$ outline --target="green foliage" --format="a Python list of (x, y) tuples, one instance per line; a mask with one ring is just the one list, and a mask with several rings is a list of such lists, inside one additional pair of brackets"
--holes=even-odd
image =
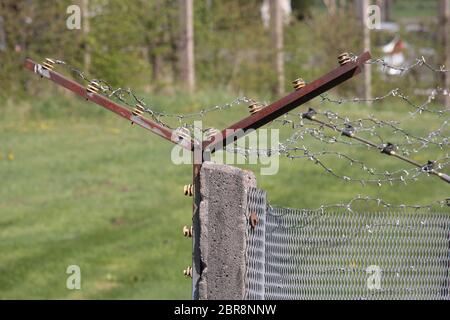
[[(88, 73), (94, 77), (104, 79), (115, 86), (136, 88), (142, 92), (176, 93), (179, 83), (179, 2), (175, 0), (136, 0), (132, 1), (112, 0), (89, 0), (89, 14), (82, 19), (89, 19), (90, 29), (88, 35), (81, 30), (70, 30), (66, 28), (67, 6), (74, 3), (68, 0), (29, 1), (25, 0), (4, 0), (0, 5), (0, 15), (4, 20), (4, 29), (7, 41), (6, 50), (0, 51), (0, 95), (5, 98), (24, 97), (42, 95), (41, 85), (22, 69), (22, 62), (27, 55), (40, 62), (45, 57), (60, 58), (81, 69), (89, 67)], [(222, 89), (239, 93), (244, 92), (248, 95), (273, 92), (276, 79), (272, 62), (273, 50), (269, 29), (264, 28), (260, 14), (261, 0), (241, 1), (204, 0), (195, 2), (195, 62), (198, 89)], [(294, 12), (289, 24), (285, 25), (285, 50), (286, 90), (291, 90), (290, 81), (300, 76), (309, 81), (336, 65), (336, 56), (344, 51), (362, 52), (361, 25), (355, 15), (355, 8), (350, 1), (334, 15), (328, 15), (321, 0), (293, 0), (292, 4)], [(394, 1), (393, 16), (396, 21), (412, 21), (411, 16), (421, 11), (421, 20), (432, 32), (436, 30), (433, 17), (437, 7), (437, 1), (399, 1)], [(419, 48), (425, 46), (436, 47), (436, 38), (420, 39), (402, 31), (401, 36)], [(374, 74), (374, 93), (383, 93), (391, 84), (376, 70)], [(401, 84), (411, 86), (416, 80), (428, 88), (435, 80), (429, 79), (423, 80), (414, 74), (401, 80)], [(356, 91), (356, 85), (346, 85), (339, 88), (342, 95), (353, 95)], [(91, 54), (91, 64), (87, 67), (84, 58), (87, 49)], [(378, 56), (375, 37), (374, 33), (374, 46), (372, 51)], [(417, 49), (414, 54), (421, 55)]]
[(313, 8), (315, 4), (316, 6), (318, 1), (312, 0), (291, 0), (291, 4), (294, 16), (298, 19), (301, 20), (307, 17), (310, 17), (312, 12), (312, 8)]
[(49, 57), (62, 57), (71, 61), (78, 61), (79, 55), (79, 48), (77, 44), (79, 36), (76, 32), (69, 34), (63, 32), (66, 28), (65, 15), (66, 9), (70, 2), (66, 0), (61, 1), (51, 0), (42, 2), (21, 0), (5, 0), (0, 3), (0, 15), (4, 20), (4, 30), (6, 37), (6, 49), (0, 52), (0, 85), (2, 89), (0, 95), (4, 96), (12, 93), (24, 95), (24, 89), (31, 90), (32, 85), (28, 80), (30, 75), (23, 71), (22, 65), (23, 61), (27, 56), (39, 58), (44, 56)]

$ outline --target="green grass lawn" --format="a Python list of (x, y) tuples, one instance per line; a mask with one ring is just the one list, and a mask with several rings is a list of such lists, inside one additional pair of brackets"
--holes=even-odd
[[(190, 299), (191, 282), (183, 277), (182, 270), (191, 263), (191, 242), (181, 235), (181, 226), (190, 224), (192, 206), (191, 199), (182, 195), (182, 186), (191, 182), (192, 170), (189, 165), (176, 166), (170, 161), (171, 144), (93, 105), (69, 95), (52, 104), (40, 99), (24, 103), (18, 108), (4, 107), (0, 123), (0, 175), (2, 183), (0, 190), (0, 298), (101, 299), (113, 298), (132, 299)], [(377, 187), (344, 182), (324, 173), (322, 169), (308, 161), (281, 159), (279, 174), (272, 176), (258, 176), (259, 186), (267, 190), (271, 204), (301, 208), (316, 208), (322, 204), (347, 201), (358, 194), (384, 198), (395, 203), (426, 203), (448, 197), (450, 188), (435, 177), (424, 177), (406, 186), (401, 185)], [(369, 107), (362, 105), (321, 106), (321, 108), (336, 108), (353, 118), (374, 114), (383, 119), (407, 118), (408, 107), (402, 104), (388, 104)], [(156, 102), (172, 111), (187, 112), (229, 100), (230, 96), (211, 93), (194, 96), (186, 100), (177, 95), (166, 98), (159, 97)], [(365, 161), (379, 170), (405, 168), (409, 167), (365, 148), (356, 150), (343, 146), (332, 147)], [(232, 110), (214, 113), (204, 121), (220, 128), (246, 114), (246, 106), (239, 106)], [(414, 132), (422, 135), (436, 128), (443, 120), (431, 115), (422, 115), (422, 121), (408, 120), (405, 124)], [(82, 290), (69, 291), (66, 287), (66, 267), (72, 264), (80, 265), (82, 275)], [(331, 159), (327, 162), (337, 171), (355, 177), (361, 176), (361, 171), (343, 161)], [(444, 152), (430, 149), (413, 157), (422, 162), (437, 156), (443, 156)], [(318, 150), (328, 147), (307, 138), (303, 143)], [(286, 127), (281, 131), (284, 138), (293, 131)], [(246, 166), (258, 173), (258, 166)], [(28, 110), (22, 113), (15, 110)]]

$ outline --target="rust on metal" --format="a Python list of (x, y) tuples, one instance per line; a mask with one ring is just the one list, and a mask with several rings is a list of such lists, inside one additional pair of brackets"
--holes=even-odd
[[(102, 95), (94, 92), (88, 92), (86, 88), (77, 82), (70, 79), (52, 70), (45, 70), (49, 75), (48, 79), (61, 86), (75, 93), (80, 96), (93, 102), (140, 126), (165, 139), (179, 145), (188, 150), (192, 150), (193, 148), (194, 141), (183, 138), (173, 134), (173, 130), (153, 121), (149, 119), (133, 115), (132, 111), (124, 107)], [(37, 73), (36, 70), (42, 69), (42, 66), (30, 59), (26, 59), (24, 65), (25, 68), (33, 72)]]
[(246, 134), (247, 130), (251, 129), (255, 130), (274, 120), (297, 107), (303, 104), (346, 81), (356, 75), (361, 73), (362, 65), (371, 58), (370, 52), (365, 52), (356, 59), (338, 67), (320, 78), (312, 82), (307, 84), (300, 90), (295, 91), (266, 107), (260, 111), (247, 117), (225, 129), (219, 134), (208, 140), (203, 141), (203, 149), (212, 152), (219, 150), (240, 138)]
[[(344, 64), (318, 79), (308, 84), (303, 81), (295, 81), (296, 91), (263, 108), (259, 106), (250, 107), (251, 115), (232, 125), (228, 128), (201, 142), (200, 150), (206, 150), (210, 152), (215, 152), (245, 135), (247, 130), (251, 129), (255, 130), (334, 87), (360, 73), (362, 64), (371, 58), (370, 52), (366, 52), (353, 61), (347, 61), (348, 54), (339, 56), (339, 62), (346, 60)], [(24, 66), (31, 71), (43, 75), (42, 68), (46, 72), (45, 76), (57, 84), (123, 117), (160, 136), (189, 150), (193, 151), (197, 142), (191, 138), (170, 129), (152, 120), (142, 117), (142, 108), (137, 107), (132, 111), (98, 93), (98, 85), (94, 83), (89, 84), (87, 88), (72, 80), (67, 78), (51, 69), (52, 61), (47, 61), (44, 67), (30, 59), (26, 59)]]
[(259, 221), (259, 219), (256, 213), (254, 212), (253, 211), (250, 215), (249, 222), (250, 220), (250, 224), (253, 230), (254, 229), (255, 229)]

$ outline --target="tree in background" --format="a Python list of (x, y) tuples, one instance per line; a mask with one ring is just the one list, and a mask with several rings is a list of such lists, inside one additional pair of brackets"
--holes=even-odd
[(81, 0), (81, 8), (83, 19), (83, 24), (82, 28), (83, 32), (84, 52), (84, 56), (83, 59), (85, 72), (89, 72), (91, 65), (91, 50), (88, 39), (90, 30), (90, 19), (89, 0)]
[(193, 0), (180, 0), (180, 47), (180, 70), (182, 83), (184, 88), (191, 93), (195, 90), (195, 73), (194, 50), (194, 45)]
[(69, 38), (65, 33), (66, 27), (66, 9), (70, 2), (65, 0), (59, 1), (8, 0), (2, 0), (0, 3), (0, 16), (3, 17), (3, 29), (4, 37), (3, 50), (0, 50), (0, 86), (3, 92), (8, 93), (20, 94), (25, 89), (30, 89), (29, 76), (24, 73), (22, 65), (24, 59), (28, 56), (37, 57), (65, 57), (73, 61), (77, 61), (80, 54), (80, 41), (79, 32), (71, 33)]
[(392, 17), (391, 15), (392, 5), (393, 0), (377, 0), (376, 3), (380, 8), (381, 10), (382, 18), (381, 16), (382, 21), (390, 21)]
[(272, 45), (274, 49), (274, 66), (277, 77), (276, 82), (274, 93), (281, 96), (284, 92), (285, 81), (284, 66), (284, 45), (283, 18), (283, 14), (281, 0), (270, 0), (270, 18)]
[[(359, 0), (359, 10), (360, 10), (359, 14), (361, 22), (362, 35), (363, 51), (371, 51), (371, 46), (370, 29), (367, 24), (369, 17), (369, 12), (368, 12), (370, 1), (368, 0)], [(364, 66), (364, 99), (369, 101), (372, 97), (372, 78), (371, 74), (372, 70), (370, 63)]]
[[(1, 0), (0, 5), (0, 94), (11, 96), (19, 94), (44, 94), (50, 90), (40, 90), (42, 82), (30, 81), (30, 75), (23, 72), (22, 63), (27, 55), (40, 62), (47, 56), (64, 60), (77, 67), (89, 71), (89, 75), (107, 80), (112, 86), (131, 87), (148, 92), (170, 93), (180, 88), (179, 83), (188, 85), (193, 81), (197, 90), (213, 88), (246, 95), (263, 94), (269, 99), (272, 93), (280, 94), (289, 88), (289, 81), (300, 76), (309, 82), (336, 64), (336, 56), (345, 51), (360, 53), (363, 47), (361, 32), (361, 22), (357, 17), (355, 9), (356, 0), (291, 0), (292, 14), (288, 21), (283, 17), (285, 25), (280, 28), (264, 28), (265, 19), (261, 19), (261, 8), (264, 0), (238, 0), (232, 1), (204, 0), (192, 1), (192, 22), (195, 38), (189, 51), (180, 39), (184, 25), (180, 15), (180, 0), (135, 0), (126, 2), (122, 0)], [(395, 13), (414, 15), (432, 2), (416, 2), (411, 11), (407, 1), (378, 0), (384, 6), (394, 4)], [(66, 26), (67, 6), (77, 4), (83, 9), (82, 30), (68, 30)], [(384, 82), (378, 80), (379, 72), (373, 72), (374, 95)], [(354, 92), (355, 83), (348, 83), (338, 89), (343, 93)], [(183, 62), (180, 52), (193, 52), (189, 64)], [(184, 72), (181, 67), (191, 65), (188, 71)], [(267, 5), (278, 1), (266, 0)], [(290, 0), (279, 0), (283, 5)], [(398, 23), (399, 17), (391, 15)], [(434, 6), (432, 14), (436, 17)], [(270, 17), (270, 7), (267, 11)]]
[[(440, 0), (439, 11), (438, 15), (439, 17), (440, 38), (441, 48), (441, 60), (445, 65), (448, 71), (450, 68), (450, 0)], [(443, 79), (444, 88), (450, 91), (450, 77), (448, 73), (443, 73)], [(443, 101), (447, 107), (450, 106), (450, 92), (448, 92)]]
[(314, 6), (318, 1), (312, 0), (291, 0), (291, 6), (293, 11), (294, 17), (298, 19), (299, 20), (303, 20), (307, 18), (310, 18), (312, 14), (312, 10)]

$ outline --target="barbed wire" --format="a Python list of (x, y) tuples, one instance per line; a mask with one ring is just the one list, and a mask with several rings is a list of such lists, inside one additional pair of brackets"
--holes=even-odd
[[(100, 79), (89, 78), (84, 72), (62, 60), (56, 59), (51, 59), (57, 64), (66, 67), (71, 74), (88, 83), (95, 82), (99, 84), (103, 93), (110, 97), (116, 98), (120, 101), (126, 103), (129, 107), (134, 107), (136, 102), (144, 105), (147, 109), (146, 112), (153, 116), (162, 117), (177, 118), (180, 122), (182, 119), (197, 118), (201, 118), (207, 113), (219, 110), (225, 110), (235, 105), (243, 103), (249, 103), (255, 100), (244, 96), (237, 98), (231, 102), (202, 109), (196, 112), (190, 113), (168, 113), (161, 111), (156, 111), (156, 108), (146, 104), (143, 98), (138, 97), (131, 88), (113, 88), (107, 81)], [(322, 102), (330, 102), (339, 104), (346, 103), (351, 103), (374, 102), (383, 100), (389, 97), (399, 97), (415, 108), (417, 113), (430, 112), (441, 114), (450, 110), (447, 108), (442, 110), (434, 111), (427, 110), (427, 106), (433, 102), (438, 94), (446, 95), (450, 94), (449, 90), (440, 88), (433, 89), (426, 102), (421, 105), (415, 105), (407, 95), (401, 92), (399, 87), (382, 96), (369, 99), (365, 99), (356, 97), (351, 99), (343, 99), (329, 98), (327, 94), (321, 94)], [(384, 67), (406, 72), (419, 66), (424, 66), (434, 72), (444, 73), (449, 72), (444, 66), (437, 68), (432, 66), (426, 62), (424, 57), (416, 59), (416, 62), (408, 66), (401, 67), (388, 64), (384, 59), (373, 59), (365, 63), (374, 64), (380, 64)], [(125, 95), (133, 99), (132, 103), (129, 103), (124, 96)], [(350, 54), (355, 60), (357, 55)]]
[[(404, 65), (400, 66), (388, 63), (385, 59), (381, 58), (373, 58), (364, 63), (367, 64), (374, 65), (378, 65), (385, 69), (390, 69), (398, 71), (403, 75), (419, 67), (424, 67), (433, 72), (438, 73), (446, 73), (450, 72), (445, 65), (443, 65), (436, 67), (427, 62), (424, 56), (414, 59), (414, 62), (408, 65)], [(350, 58), (354, 61), (359, 57), (353, 53), (349, 53)]]
[[(369, 135), (379, 139), (381, 144), (385, 144), (386, 142), (381, 135), (377, 134), (376, 129), (387, 128), (391, 129), (394, 134), (401, 133), (405, 141), (406, 142), (396, 144), (402, 154), (407, 156), (413, 153), (417, 153), (431, 145), (435, 146), (442, 150), (449, 145), (449, 137), (445, 136), (440, 140), (436, 141), (436, 139), (443, 135), (449, 124), (449, 119), (444, 120), (438, 129), (432, 131), (423, 137), (413, 134), (399, 126), (400, 122), (398, 121), (390, 121), (380, 120), (371, 115), (367, 118), (361, 118), (354, 120), (352, 120), (347, 117), (342, 117), (336, 112), (327, 111), (323, 112), (316, 111), (317, 115), (321, 115), (325, 116), (329, 124), (338, 127), (342, 130), (346, 127), (351, 126), (355, 132), (363, 132), (371, 134)], [(324, 142), (329, 143), (342, 143), (350, 145), (355, 145), (355, 143), (340, 140), (335, 136), (327, 136), (328, 142), (326, 139), (322, 139), (323, 135), (322, 133), (318, 134), (318, 130), (314, 129), (309, 131), (311, 135)], [(418, 146), (411, 150), (406, 148), (406, 146)], [(299, 126), (303, 125), (302, 119), (300, 119)], [(365, 126), (364, 123), (371, 123), (371, 126)], [(356, 143), (359, 145), (366, 145), (363, 143)], [(301, 118), (303, 114), (297, 114)], [(337, 123), (336, 119), (341, 121)]]
[(194, 118), (203, 118), (205, 115), (216, 111), (227, 110), (237, 105), (245, 103), (247, 104), (253, 102), (254, 100), (246, 96), (238, 97), (231, 101), (226, 103), (203, 108), (198, 111), (190, 113), (169, 113), (162, 111), (156, 111), (156, 108), (147, 103), (144, 98), (140, 97), (130, 88), (114, 88), (105, 80), (94, 78), (89, 78), (84, 72), (62, 60), (52, 59), (55, 63), (55, 64), (64, 66), (69, 72), (87, 84), (94, 83), (98, 85), (101, 92), (103, 94), (109, 98), (115, 99), (123, 103), (127, 106), (133, 108), (138, 104), (143, 107), (143, 111), (147, 113), (158, 123), (168, 128), (175, 129), (168, 124), (160, 119), (163, 118), (174, 118), (178, 120), (180, 126), (183, 126), (183, 120)]
[[(264, 149), (258, 148), (245, 148), (234, 146), (230, 146), (226, 148), (226, 152), (236, 153), (248, 158), (252, 156), (263, 157), (274, 155), (283, 155), (292, 160), (297, 159), (304, 159), (309, 160), (323, 168), (328, 173), (346, 182), (357, 182), (364, 186), (368, 184), (375, 184), (381, 187), (385, 183), (392, 185), (396, 182), (400, 182), (406, 184), (410, 181), (416, 181), (420, 176), (425, 174), (429, 175), (431, 167), (435, 170), (441, 170), (447, 167), (450, 163), (450, 158), (448, 154), (444, 157), (427, 163), (419, 168), (400, 169), (393, 171), (386, 171), (380, 172), (361, 161), (343, 153), (334, 151), (323, 150), (315, 153), (305, 146), (294, 146), (301, 138), (303, 141), (303, 135), (311, 129), (305, 128), (296, 132), (283, 142), (280, 142), (277, 148)], [(340, 159), (346, 160), (351, 167), (355, 165), (371, 176), (378, 177), (375, 179), (364, 179), (351, 177), (347, 175), (338, 174), (335, 170), (327, 166), (322, 159), (325, 156), (334, 156)], [(297, 156), (298, 151), (303, 153)]]
[[(436, 174), (442, 178), (443, 174), (438, 171), (447, 165), (434, 161), (429, 161), (425, 166), (404, 157), (412, 153), (416, 153), (430, 146), (435, 146), (442, 150), (449, 144), (449, 136), (436, 140), (444, 134), (449, 122), (448, 117), (439, 128), (422, 137), (411, 133), (399, 126), (400, 121), (387, 121), (378, 119), (373, 116), (352, 120), (333, 111), (316, 112), (314, 109), (314, 118), (306, 117), (313, 125), (307, 127), (303, 121), (307, 113), (294, 114), (295, 119), (289, 119), (293, 114), (286, 114), (282, 119), (278, 119), (273, 123), (289, 124), (297, 131), (284, 143), (279, 144), (278, 149), (253, 149), (226, 148), (226, 152), (233, 152), (248, 156), (254, 154), (258, 156), (277, 153), (282, 154), (291, 159), (309, 159), (334, 176), (345, 181), (355, 181), (364, 185), (368, 183), (375, 183), (381, 186), (385, 182), (391, 183), (399, 181), (405, 183), (410, 180), (416, 180), (422, 174)], [(388, 127), (395, 134), (401, 134), (405, 142), (395, 144), (396, 150), (403, 155), (390, 154), (417, 167), (416, 169), (403, 169), (390, 172), (389, 171), (379, 172), (360, 161), (340, 152), (330, 151), (313, 152), (304, 146), (291, 146), (306, 135), (326, 144), (340, 143), (352, 146), (369, 146), (387, 154), (386, 148), (394, 145), (385, 141), (377, 130)], [(99, 88), (102, 94), (119, 101), (132, 108), (138, 104), (142, 106), (144, 111), (160, 124), (172, 129), (172, 127), (160, 118), (177, 118), (179, 126), (175, 129), (183, 128), (189, 131), (195, 129), (194, 125), (183, 122), (187, 119), (202, 118), (208, 113), (221, 110), (227, 110), (236, 105), (255, 102), (247, 97), (240, 97), (230, 102), (202, 109), (196, 112), (181, 114), (158, 111), (153, 107), (147, 105), (143, 98), (138, 97), (131, 88), (114, 88), (105, 81), (100, 79), (90, 79), (85, 73), (61, 60), (54, 60), (56, 64), (65, 66), (71, 74), (89, 84), (95, 83)], [(381, 101), (390, 97), (399, 97), (416, 110), (411, 115), (427, 112), (443, 115), (450, 109), (432, 110), (429, 107), (438, 94), (448, 94), (447, 90), (439, 88), (433, 89), (424, 103), (416, 104), (406, 95), (397, 88), (382, 96), (369, 99), (354, 98), (350, 99), (341, 99), (331, 98), (326, 94), (321, 95), (321, 104), (326, 102), (336, 104), (370, 102)], [(355, 164), (364, 171), (378, 179), (360, 179), (338, 174), (331, 168), (327, 167), (321, 158), (332, 156), (347, 160), (351, 166)], [(443, 67), (437, 68), (433, 67), (422, 58), (410, 65), (401, 67), (391, 66), (381, 59), (370, 60), (370, 64), (380, 64), (387, 68), (394, 68), (405, 73), (416, 67), (423, 66), (435, 72), (449, 72)], [(367, 134), (378, 139), (380, 143), (375, 143), (354, 135), (358, 132)], [(341, 135), (339, 136), (326, 134), (324, 128), (331, 129)], [(323, 116), (327, 121), (319, 120), (316, 116)], [(356, 142), (341, 138), (351, 138)]]
[[(293, 159), (303, 158), (310, 159), (329, 173), (336, 177), (345, 181), (357, 181), (364, 185), (367, 183), (375, 183), (380, 186), (386, 182), (393, 184), (393, 182), (400, 181), (406, 183), (407, 180), (417, 180), (418, 176), (424, 173), (437, 175), (443, 180), (448, 182), (448, 176), (438, 171), (446, 167), (436, 161), (431, 161), (423, 165), (397, 154), (393, 144), (387, 143), (379, 136), (382, 144), (377, 144), (362, 138), (356, 136), (357, 129), (351, 126), (352, 121), (347, 118), (342, 118), (333, 113), (331, 118), (329, 112), (322, 113), (329, 119), (342, 119), (345, 124), (345, 128), (340, 128), (331, 122), (325, 122), (320, 120), (315, 117), (319, 114), (312, 108), (307, 112), (300, 115), (301, 119), (307, 119), (321, 125), (320, 130), (306, 128), (295, 133), (286, 141), (287, 145), (280, 144), (280, 150), (253, 150), (260, 154), (266, 154), (275, 152), (282, 153), (286, 153), (288, 158)], [(388, 172), (378, 173), (360, 161), (338, 152), (323, 151), (315, 154), (304, 146), (300, 147), (290, 148), (286, 146), (301, 139), (303, 140), (303, 135), (307, 133), (312, 134), (313, 137), (323, 140), (322, 131), (325, 127), (340, 133), (342, 136), (354, 139), (367, 146), (378, 149), (382, 153), (387, 154), (413, 165), (418, 168), (408, 179), (404, 174), (397, 177), (394, 176), (400, 172), (409, 174), (410, 170), (401, 170), (394, 172)], [(360, 165), (363, 170), (373, 175), (385, 176), (383, 179), (359, 179), (337, 174), (331, 168), (327, 167), (319, 157), (324, 155), (334, 155), (349, 160), (351, 165), (355, 163)], [(369, 121), (376, 124), (370, 128), (388, 126), (397, 132), (401, 132), (407, 137), (419, 140), (424, 145), (434, 143), (433, 141), (412, 135), (391, 122), (382, 121), (372, 118), (367, 119), (360, 119), (356, 121), (362, 124), (364, 120)], [(292, 151), (302, 151), (304, 155), (292, 155)], [(434, 131), (432, 135), (435, 136), (443, 130), (438, 129)], [(251, 153), (251, 150), (241, 150), (241, 152), (247, 155)], [(283, 119), (284, 123), (292, 120)], [(443, 145), (439, 143), (439, 147), (442, 149)], [(304, 126), (302, 121), (299, 126)], [(371, 135), (376, 135), (372, 131)], [(443, 126), (449, 123), (445, 122)]]
[[(326, 210), (337, 208), (343, 208), (352, 213), (354, 213), (356, 203), (360, 203), (362, 202), (366, 204), (373, 203), (380, 207), (392, 209), (412, 209), (419, 210), (424, 209), (431, 210), (437, 207), (446, 208), (450, 208), (450, 198), (435, 201), (428, 204), (393, 204), (383, 199), (378, 197), (374, 197), (357, 195), (357, 196), (353, 198), (347, 202), (323, 205), (315, 209), (291, 209), (294, 210), (298, 210), (304, 212), (314, 212), (324, 214)], [(268, 204), (268, 207), (273, 209), (278, 207)], [(269, 214), (274, 210), (268, 210)], [(279, 214), (275, 216), (283, 216)]]
[(347, 138), (354, 139), (365, 144), (369, 147), (379, 150), (381, 153), (392, 157), (410, 164), (411, 165), (423, 170), (426, 169), (427, 173), (435, 175), (445, 182), (450, 183), (450, 176), (436, 170), (433, 166), (434, 161), (429, 161), (429, 165), (425, 167), (421, 164), (411, 159), (397, 153), (397, 148), (395, 144), (391, 143), (384, 143), (380, 145), (375, 143), (360, 136), (356, 135), (356, 130), (350, 125), (346, 125), (345, 129), (342, 129), (335, 125), (320, 120), (316, 117), (317, 113), (314, 109), (310, 108), (308, 111), (302, 114), (302, 118), (314, 122), (318, 123), (332, 130), (340, 133)]
[(438, 88), (433, 88), (431, 92), (423, 103), (419, 104), (414, 103), (410, 97), (406, 94), (401, 91), (400, 88), (395, 88), (384, 95), (372, 98), (362, 98), (358, 97), (348, 98), (335, 98), (331, 97), (327, 94), (321, 94), (320, 96), (322, 105), (325, 102), (339, 105), (349, 103), (355, 103), (380, 102), (386, 99), (391, 97), (400, 99), (407, 103), (411, 107), (415, 109), (414, 111), (409, 113), (412, 117), (418, 114), (427, 113), (436, 114), (440, 116), (450, 112), (450, 106), (445, 107), (442, 109), (434, 110), (430, 110), (429, 107), (436, 99), (437, 95), (445, 96), (450, 95), (450, 91), (448, 89)]

